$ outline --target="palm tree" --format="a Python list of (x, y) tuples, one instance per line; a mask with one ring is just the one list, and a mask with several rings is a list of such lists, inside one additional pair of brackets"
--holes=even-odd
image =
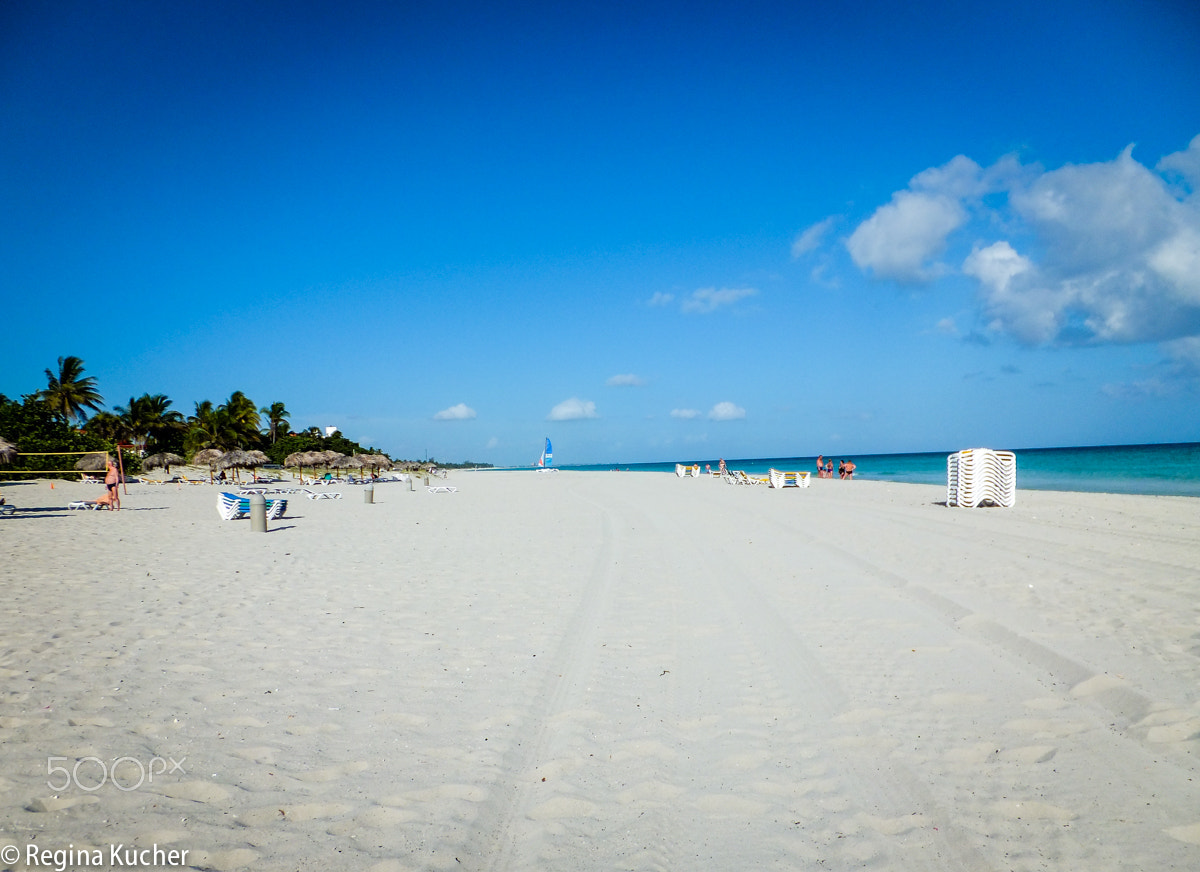
[(178, 412), (169, 410), (172, 401), (164, 395), (151, 395), (147, 393), (138, 399), (131, 398), (127, 407), (115, 406), (115, 410), (122, 418), (128, 427), (134, 443), (140, 450), (144, 450), (149, 439), (183, 423), (183, 416)]
[(260, 411), (267, 419), (269, 423), (269, 434), (273, 445), (275, 443), (280, 430), (286, 431), (291, 424), (287, 419), (290, 413), (282, 402), (276, 402), (267, 407), (263, 407)]
[(225, 410), (229, 417), (232, 426), (238, 435), (238, 447), (258, 442), (260, 421), (259, 413), (254, 403), (242, 391), (234, 391), (226, 402), (220, 408)]
[(43, 401), (68, 424), (72, 418), (82, 421), (86, 419), (85, 408), (96, 412), (104, 401), (96, 388), (96, 379), (92, 377), (82, 377), (84, 369), (82, 360), (76, 356), (58, 357), (59, 372), (57, 376), (49, 369), (44, 370), (48, 380), (48, 387), (39, 394)]
[(197, 451), (206, 448), (215, 448), (221, 451), (226, 451), (239, 447), (239, 434), (225, 406), (214, 408), (212, 402), (208, 400), (195, 403), (195, 415), (188, 417), (188, 432), (185, 438), (185, 447), (188, 454), (193, 454)]
[(86, 427), (86, 432), (99, 437), (114, 444), (124, 442), (132, 437), (127, 424), (121, 417), (106, 411), (100, 411), (87, 420)]

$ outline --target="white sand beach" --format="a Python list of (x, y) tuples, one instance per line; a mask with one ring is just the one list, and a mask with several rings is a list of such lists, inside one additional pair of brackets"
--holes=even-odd
[(359, 488), (341, 485), (342, 501), (295, 497), (266, 535), (217, 516), (214, 487), (129, 485), (122, 512), (66, 511), (68, 501), (99, 495), (95, 484), (3, 483), (3, 494), (21, 511), (0, 519), (0, 842), (20, 849), (0, 869), (29, 869), (27, 846), (77, 850), (121, 844), (187, 851), (185, 866), (219, 870), (998, 870), (1197, 870), (1200, 855), (1200, 500), (1020, 491), (1014, 509), (947, 509), (943, 487), (816, 480), (809, 489), (773, 490), (663, 474), (451, 472), (454, 494), (380, 483), (369, 506)]

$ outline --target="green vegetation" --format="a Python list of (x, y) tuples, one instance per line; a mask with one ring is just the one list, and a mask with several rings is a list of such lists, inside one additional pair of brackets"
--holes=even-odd
[[(299, 433), (289, 432), (291, 414), (282, 401), (259, 408), (242, 391), (236, 391), (219, 406), (207, 399), (194, 403), (194, 414), (185, 417), (165, 395), (146, 393), (108, 411), (100, 410), (104, 402), (95, 377), (84, 375), (83, 361), (76, 356), (59, 357), (57, 372), (46, 368), (47, 388), (14, 401), (0, 394), (0, 438), (14, 445), (23, 454), (47, 451), (92, 451), (113, 453), (120, 444), (126, 473), (135, 474), (141, 471), (141, 456), (163, 452), (179, 454), (189, 458), (202, 449), (259, 449), (280, 465), (292, 453), (333, 450), (348, 455), (383, 452), (363, 446), (336, 432), (328, 437), (316, 426)], [(73, 468), (80, 455), (33, 457), (19, 456), (3, 469), (15, 471)], [(442, 467), (460, 468), (489, 466), (475, 463), (439, 463)], [(14, 478), (7, 474), (0, 477), (0, 482)]]

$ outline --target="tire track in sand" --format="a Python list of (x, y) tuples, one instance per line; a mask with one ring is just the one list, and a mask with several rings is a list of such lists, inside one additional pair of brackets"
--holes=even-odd
[(501, 757), (500, 772), (509, 774), (490, 788), (489, 797), (480, 807), (473, 834), (465, 846), (468, 867), (497, 872), (527, 868), (521, 859), (536, 846), (524, 845), (521, 822), (531, 813), (534, 785), (539, 782), (541, 768), (550, 761), (550, 750), (580, 704), (584, 685), (592, 669), (600, 629), (609, 606), (614, 579), (614, 554), (619, 553), (621, 543), (608, 512), (601, 510), (599, 548), (576, 607), (564, 628), (555, 653), (550, 657), (537, 695), (529, 703), (524, 720), (514, 733), (532, 736), (530, 741), (518, 742)]

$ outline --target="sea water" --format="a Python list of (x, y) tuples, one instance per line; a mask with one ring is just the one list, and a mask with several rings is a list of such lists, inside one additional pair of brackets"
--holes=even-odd
[[(1007, 449), (996, 446), (973, 446), (1015, 451), (1018, 489), (1074, 491), (1161, 495), (1200, 496), (1200, 442), (1178, 444), (1020, 449)], [(852, 460), (856, 464), (855, 479), (863, 479), (945, 485), (947, 480), (947, 457), (952, 451), (921, 453), (851, 455), (825, 455), (834, 463), (835, 475), (840, 460)], [(726, 459), (727, 468), (743, 470), (752, 475), (766, 475), (769, 469), (815, 471), (816, 456)], [(674, 473), (676, 463), (709, 465), (716, 470), (718, 458), (687, 457), (666, 463), (602, 464), (562, 467), (567, 469), (600, 470), (612, 469)]]

